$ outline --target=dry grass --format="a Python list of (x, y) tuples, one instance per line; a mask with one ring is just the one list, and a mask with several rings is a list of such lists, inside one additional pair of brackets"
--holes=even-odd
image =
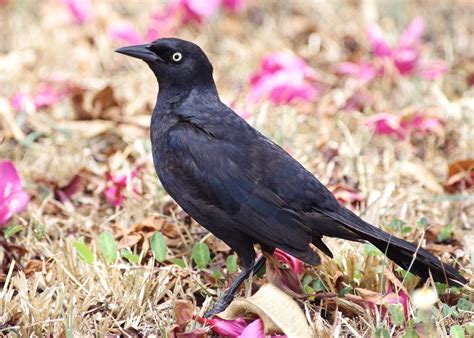
[[(111, 334), (167, 336), (175, 323), (174, 303), (179, 299), (190, 299), (201, 316), (234, 275), (215, 281), (209, 269), (199, 271), (191, 265), (190, 253), (194, 243), (203, 240), (210, 246), (213, 256), (212, 268), (225, 269), (226, 248), (173, 206), (156, 177), (151, 160), (147, 124), (157, 89), (153, 76), (143, 64), (114, 54), (115, 45), (106, 35), (106, 26), (120, 14), (129, 14), (135, 23), (145, 22), (152, 7), (152, 2), (95, 2), (97, 12), (94, 21), (82, 27), (68, 24), (56, 1), (28, 1), (10, 2), (9, 9), (0, 13), (0, 96), (8, 97), (20, 90), (32, 92), (38, 83), (56, 72), (82, 89), (91, 110), (91, 97), (107, 84), (111, 86), (119, 108), (114, 121), (86, 121), (85, 127), (76, 122), (70, 99), (45, 110), (23, 112), (14, 118), (16, 124), (28, 138), (22, 140), (5, 121), (0, 120), (0, 158), (11, 158), (18, 167), (27, 190), (33, 197), (27, 211), (15, 217), (11, 224), (22, 224), (24, 231), (10, 239), (1, 238), (0, 261), (0, 328), (4, 334), (24, 336), (64, 335), (86, 336)], [(275, 107), (265, 103), (253, 109), (250, 122), (284, 147), (325, 183), (350, 177), (366, 200), (360, 211), (368, 222), (388, 225), (392, 219), (402, 219), (414, 229), (404, 237), (418, 241), (424, 232), (450, 224), (455, 224), (455, 237), (461, 242), (454, 251), (434, 251), (444, 261), (459, 264), (464, 275), (472, 276), (474, 202), (472, 191), (450, 195), (435, 188), (445, 180), (449, 162), (474, 157), (474, 92), (464, 84), (464, 62), (472, 62), (474, 33), (472, 4), (462, 1), (443, 5), (425, 1), (342, 1), (298, 1), (293, 3), (265, 1), (240, 17), (223, 15), (200, 28), (186, 27), (178, 34), (199, 44), (208, 52), (215, 67), (215, 76), (222, 98), (244, 108), (249, 74), (258, 67), (259, 59), (268, 52), (289, 49), (303, 57), (316, 69), (327, 88), (323, 98), (312, 105)], [(330, 66), (349, 55), (343, 44), (343, 36), (354, 36), (367, 51), (364, 23), (367, 18), (379, 17), (387, 32), (398, 32), (417, 14), (426, 18), (431, 52), (450, 62), (452, 69), (442, 82), (422, 82), (400, 77), (394, 84), (381, 82), (370, 88), (375, 100), (364, 112), (340, 112), (341, 103), (353, 90), (354, 84), (336, 77)], [(365, 254), (363, 245), (328, 239), (328, 244), (337, 257), (316, 267), (306, 266), (306, 274), (321, 279), (329, 292), (340, 292), (335, 275), (344, 286), (383, 292), (385, 285), (378, 266), (392, 266), (386, 259)], [(341, 297), (321, 302), (308, 300), (301, 303), (316, 336), (371, 336), (383, 325), (394, 335), (403, 332), (387, 319), (381, 319), (349, 298)], [(99, 234), (107, 229), (117, 235), (125, 229), (141, 224), (157, 225), (163, 219), (171, 226), (174, 234), (168, 238), (168, 257), (182, 257), (186, 263), (186, 269), (170, 263), (155, 264), (144, 240), (130, 247), (142, 258), (141, 265), (133, 265), (122, 259), (116, 264), (106, 265), (97, 248)], [(409, 106), (439, 107), (443, 115), (446, 131), (444, 136), (427, 135), (412, 142), (374, 135), (360, 122), (371, 112), (398, 111)], [(133, 167), (138, 163), (142, 164), (138, 195), (131, 193), (121, 208), (113, 208), (104, 199), (105, 175), (107, 171)], [(65, 185), (80, 169), (87, 188), (64, 205), (53, 197), (52, 187)], [(473, 320), (473, 312), (444, 318), (436, 309), (434, 336), (446, 336), (453, 324), (465, 324)], [(85, 264), (78, 257), (72, 245), (82, 235), (97, 256), (93, 265)], [(419, 230), (415, 224), (423, 216), (429, 220), (428, 230)], [(432, 173), (435, 181), (423, 174), (421, 169)], [(241, 294), (248, 295), (252, 286), (248, 284)], [(415, 283), (406, 283), (407, 291), (413, 291)], [(142, 234), (148, 239), (152, 232), (145, 229)], [(258, 278), (253, 286), (262, 284), (265, 278)], [(189, 330), (200, 325), (192, 321)], [(410, 317), (417, 317), (412, 307)]]

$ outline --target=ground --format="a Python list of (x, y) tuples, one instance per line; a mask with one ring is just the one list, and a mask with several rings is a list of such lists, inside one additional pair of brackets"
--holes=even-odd
[[(237, 274), (234, 252), (191, 219), (166, 194), (155, 173), (151, 157), (149, 120), (159, 86), (145, 63), (114, 53), (115, 48), (164, 35), (192, 40), (204, 49), (214, 66), (214, 75), (221, 98), (263, 133), (282, 146), (333, 191), (339, 200), (371, 223), (408, 240), (418, 243), (447, 263), (455, 265), (473, 286), (474, 152), (474, 8), (471, 2), (385, 1), (218, 1), (208, 14), (192, 11), (191, 1), (182, 1), (175, 7), (166, 2), (126, 1), (2, 1), (0, 5), (0, 159), (12, 161), (19, 174), (24, 191), (30, 196), (29, 204), (0, 225), (0, 333), (12, 336), (89, 336), (96, 335), (167, 336), (216, 334), (195, 317), (201, 317)], [(370, 245), (325, 238), (335, 257), (324, 257), (321, 266), (305, 266), (297, 275), (307, 296), (295, 299), (314, 336), (473, 336), (473, 289), (450, 288), (427, 281), (427, 290), (437, 289), (434, 305), (417, 304), (412, 292), (423, 287), (417, 278), (400, 270)], [(273, 78), (274, 70), (260, 66), (262, 59), (281, 51), (303, 62)], [(262, 272), (238, 292), (240, 297), (248, 298), (269, 281)], [(377, 24), (391, 49), (390, 55), (375, 47), (385, 48), (370, 24)], [(271, 86), (265, 97), (254, 98), (263, 74), (271, 79), (261, 87)], [(283, 94), (300, 83), (301, 94), (292, 100)], [(282, 323), (279, 328), (281, 334), (292, 331)], [(243, 8), (233, 9), (229, 3), (243, 3)], [(284, 89), (271, 87), (279, 80)], [(266, 305), (262, 311), (270, 311), (275, 304)], [(291, 270), (291, 260), (281, 268)], [(412, 31), (404, 29), (415, 21)]]

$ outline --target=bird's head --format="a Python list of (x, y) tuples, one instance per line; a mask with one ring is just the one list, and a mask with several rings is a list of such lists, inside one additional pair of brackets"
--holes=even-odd
[(160, 88), (177, 86), (182, 87), (191, 85), (194, 86), (201, 84), (205, 84), (214, 83), (212, 75), (213, 69), (209, 60), (200, 47), (191, 42), (175, 38), (163, 38), (154, 41), (148, 44), (135, 45), (119, 48), (116, 52), (140, 59), (147, 63), (156, 76), (160, 85)]

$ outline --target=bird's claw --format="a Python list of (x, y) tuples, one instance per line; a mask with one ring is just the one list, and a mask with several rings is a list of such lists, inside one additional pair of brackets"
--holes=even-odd
[(206, 312), (204, 316), (205, 318), (209, 318), (217, 314), (222, 312), (229, 306), (233, 299), (233, 295), (225, 295), (217, 301), (213, 308)]

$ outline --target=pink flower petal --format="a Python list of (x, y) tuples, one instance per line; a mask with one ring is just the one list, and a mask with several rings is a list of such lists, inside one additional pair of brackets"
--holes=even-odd
[(216, 14), (218, 10), (222, 0), (209, 0), (205, 1), (199, 0), (181, 0), (180, 3), (181, 7), (183, 10), (183, 20), (185, 23), (190, 22), (195, 22), (200, 23)]
[(244, 10), (247, 6), (247, 0), (223, 0), (223, 1), (222, 5), (228, 10), (234, 12), (240, 12)]
[(145, 41), (152, 41), (162, 37), (172, 36), (178, 26), (180, 18), (180, 11), (183, 10), (179, 2), (171, 3), (163, 12), (162, 10), (156, 11), (152, 14), (150, 23), (147, 29), (147, 32), (145, 36)]
[(139, 44), (144, 42), (144, 41), (137, 29), (130, 23), (124, 22), (119, 23), (115, 23), (110, 26), (108, 30), (108, 35), (114, 40), (122, 42), (126, 42), (130, 44)]
[(29, 95), (20, 92), (14, 95), (10, 98), (10, 103), (13, 109), (18, 112), (23, 109), (25, 102), (30, 99)]
[(26, 207), (30, 199), (29, 195), (24, 191), (17, 171), (13, 163), (9, 160), (2, 160), (0, 163), (0, 225), (4, 224), (16, 213), (23, 211)]
[(417, 64), (419, 53), (415, 49), (411, 48), (404, 48), (400, 49), (396, 49), (393, 55), (393, 61), (395, 66), (400, 73), (400, 74), (405, 75), (409, 74), (413, 72)]
[(262, 60), (260, 70), (252, 75), (250, 79), (251, 89), (249, 100), (255, 102), (268, 97), (274, 104), (287, 104), (294, 101), (310, 101), (321, 94), (321, 88), (313, 82), (316, 77), (316, 72), (301, 59), (289, 53), (274, 53), (267, 56)]
[(302, 261), (298, 259), (277, 248), (274, 253), (274, 254), (278, 259), (281, 263), (288, 264), (293, 271), (298, 275), (300, 276), (303, 272), (303, 266)]
[(104, 193), (107, 201), (115, 206), (120, 206), (124, 202), (125, 198), (125, 190), (130, 187), (133, 192), (138, 193), (138, 189), (135, 184), (134, 178), (136, 178), (137, 173), (137, 169), (133, 169), (130, 174), (124, 173), (119, 173), (115, 174), (107, 173), (107, 187)]
[(241, 316), (233, 320), (225, 320), (218, 317), (215, 317), (211, 319), (207, 319), (197, 316), (192, 317), (199, 322), (207, 326), (215, 333), (222, 336), (233, 337), (237, 337), (241, 335), (247, 325), (246, 321)]
[(403, 48), (416, 47), (421, 42), (421, 38), (424, 32), (425, 28), (424, 21), (422, 17), (415, 17), (405, 30), (399, 40), (398, 44), (398, 48)]
[(393, 114), (385, 113), (378, 113), (380, 114), (375, 114), (365, 119), (364, 124), (374, 129), (374, 133), (381, 135), (395, 135), (401, 138), (405, 137), (404, 131), (401, 127), (401, 120), (399, 116)]
[(380, 72), (378, 68), (373, 64), (369, 62), (356, 63), (348, 62), (343, 62), (336, 65), (336, 72), (343, 75), (347, 75), (355, 77), (358, 79), (360, 84), (365, 84), (373, 80)]
[(379, 57), (388, 57), (392, 55), (392, 50), (388, 44), (380, 27), (376, 24), (369, 24), (367, 28), (367, 32), (370, 44), (371, 44), (372, 50), (375, 55)]
[(242, 338), (265, 338), (264, 328), (263, 323), (261, 319), (256, 319), (251, 323), (244, 329), (239, 337)]
[(435, 79), (440, 77), (447, 73), (448, 69), (447, 63), (441, 60), (433, 60), (435, 61), (430, 61), (422, 63), (421, 64), (418, 68), (417, 72), (423, 79), (428, 80), (435, 80)]
[(66, 92), (61, 92), (49, 85), (44, 85), (40, 87), (40, 88), (33, 98), (33, 101), (35, 105), (36, 109), (44, 108), (55, 105), (57, 103), (65, 96)]
[(63, 0), (67, 7), (70, 13), (74, 19), (76, 23), (81, 24), (85, 23), (88, 20), (92, 17), (92, 9), (91, 5), (90, 0)]

